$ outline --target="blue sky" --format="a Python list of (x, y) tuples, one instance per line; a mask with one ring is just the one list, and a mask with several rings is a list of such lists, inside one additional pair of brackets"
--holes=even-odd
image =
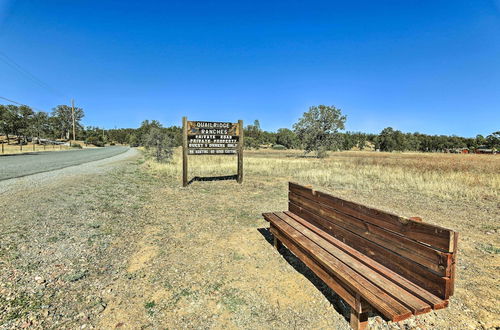
[[(157, 119), (166, 125), (180, 124), (183, 114), (194, 120), (235, 121), (242, 118), (248, 124), (259, 118), (262, 128), (270, 130), (292, 126), (309, 106), (321, 104), (336, 105), (348, 116), (346, 129), (376, 133), (389, 126), (405, 131), (468, 136), (485, 135), (500, 129), (500, 0), (490, 1), (181, 1), (16, 1), (0, 0), (0, 95), (46, 111), (73, 98), (86, 112), (84, 124), (112, 127), (137, 127), (143, 119)], [(5, 56), (13, 60), (37, 79), (14, 69)]]

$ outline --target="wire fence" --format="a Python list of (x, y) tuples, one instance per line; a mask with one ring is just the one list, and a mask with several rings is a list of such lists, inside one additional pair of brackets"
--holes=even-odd
[(0, 143), (0, 154), (8, 155), (9, 154), (27, 153), (31, 152), (52, 151), (57, 151), (68, 150), (72, 148), (67, 145), (59, 144), (61, 145), (51, 144), (12, 144)]

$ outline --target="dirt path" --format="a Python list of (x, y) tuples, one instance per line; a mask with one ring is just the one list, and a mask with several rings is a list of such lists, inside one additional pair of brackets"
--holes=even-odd
[[(130, 279), (115, 283), (112, 294), (106, 299), (110, 302), (99, 325), (103, 328), (117, 327), (132, 328), (150, 327), (155, 328), (236, 328), (301, 328), (306, 327), (347, 329), (347, 321), (333, 309), (327, 299), (306, 277), (296, 270), (294, 266), (311, 278), (316, 279), (298, 263), (292, 266), (272, 248), (267, 230), (258, 231), (266, 226), (254, 206), (254, 199), (260, 197), (256, 190), (252, 191), (253, 198), (245, 201), (248, 190), (232, 182), (215, 183), (207, 183), (186, 189), (167, 187), (157, 192), (147, 210), (148, 217), (152, 223), (146, 227), (135, 247), (135, 252), (127, 262)], [(340, 303), (333, 296), (332, 301)], [(253, 188), (259, 189), (261, 183)], [(327, 312), (317, 313), (319, 309)]]
[[(159, 231), (157, 226), (147, 225), (140, 234), (141, 237), (135, 246), (135, 250), (128, 260), (126, 271), (127, 275), (123, 281), (118, 281), (109, 289), (105, 298), (108, 304), (99, 323), (99, 328), (109, 329), (117, 327), (134, 328), (138, 328), (149, 325), (149, 321), (144, 310), (146, 302), (144, 302), (145, 294), (151, 289), (143, 282), (147, 282), (147, 276), (138, 276), (139, 272), (147, 273), (147, 268), (152, 261), (158, 254), (159, 247), (154, 244), (155, 236)], [(155, 297), (159, 298), (158, 294), (165, 290), (154, 293)]]

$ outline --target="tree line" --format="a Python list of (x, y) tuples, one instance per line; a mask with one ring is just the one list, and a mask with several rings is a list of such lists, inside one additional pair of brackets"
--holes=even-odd
[[(19, 143), (26, 143), (29, 141), (45, 139), (69, 139), (73, 124), (72, 117), (72, 107), (65, 105), (59, 105), (54, 108), (51, 113), (40, 111), (35, 111), (29, 107), (24, 105), (17, 106), (15, 105), (0, 105), (0, 134), (6, 135), (7, 143), (11, 144), (11, 137), (15, 137), (15, 142)], [(76, 107), (74, 113), (76, 126), (79, 132), (83, 132), (80, 122), (84, 115), (83, 109)]]
[(360, 150), (371, 149), (390, 152), (395, 151), (442, 152), (457, 152), (464, 148), (473, 151), (481, 148), (500, 151), (500, 131), (494, 132), (485, 137), (481, 135), (471, 138), (461, 137), (454, 135), (430, 135), (417, 132), (413, 133), (404, 133), (391, 127), (384, 128), (379, 134), (374, 134), (359, 132), (340, 132), (344, 127), (346, 118), (339, 109), (333, 106), (312, 106), (293, 127), (293, 129), (281, 128), (274, 132), (268, 132), (261, 129), (259, 121), (255, 120), (254, 125), (248, 125), (245, 130), (245, 147), (256, 148), (266, 145), (279, 149), (283, 148), (290, 149), (302, 149), (307, 152), (316, 151), (319, 155), (329, 151), (351, 150), (355, 148)]
[[(256, 149), (264, 147), (271, 147), (277, 149), (301, 149), (307, 152), (316, 152), (320, 157), (329, 151), (349, 150), (356, 148), (360, 150), (375, 149), (382, 151), (400, 151), (443, 152), (466, 148), (470, 150), (484, 148), (500, 150), (500, 130), (485, 137), (481, 135), (471, 138), (442, 135), (431, 135), (419, 133), (404, 133), (389, 127), (385, 128), (378, 134), (344, 131), (346, 118), (340, 109), (333, 106), (320, 105), (311, 107), (291, 128), (281, 128), (274, 132), (263, 130), (258, 119), (244, 128), (245, 147)], [(66, 105), (57, 105), (50, 113), (32, 110), (29, 106), (0, 105), (0, 134), (5, 135), (9, 144), (14, 136), (17, 143), (47, 139), (70, 140), (72, 127), (72, 108)], [(98, 146), (109, 144), (127, 144), (133, 146), (160, 146), (160, 150), (182, 145), (182, 128), (178, 126), (165, 127), (157, 120), (144, 120), (138, 128), (123, 128), (106, 130), (92, 126), (83, 127), (81, 121), (84, 117), (84, 109), (75, 107), (76, 139)]]

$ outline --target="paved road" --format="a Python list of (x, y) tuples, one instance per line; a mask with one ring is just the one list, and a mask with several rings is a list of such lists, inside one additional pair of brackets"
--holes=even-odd
[(0, 156), (0, 181), (13, 178), (25, 176), (38, 173), (45, 172), (103, 159), (123, 153), (130, 149), (127, 147), (108, 147), (101, 148), (52, 152), (37, 152), (26, 154), (19, 154)]

